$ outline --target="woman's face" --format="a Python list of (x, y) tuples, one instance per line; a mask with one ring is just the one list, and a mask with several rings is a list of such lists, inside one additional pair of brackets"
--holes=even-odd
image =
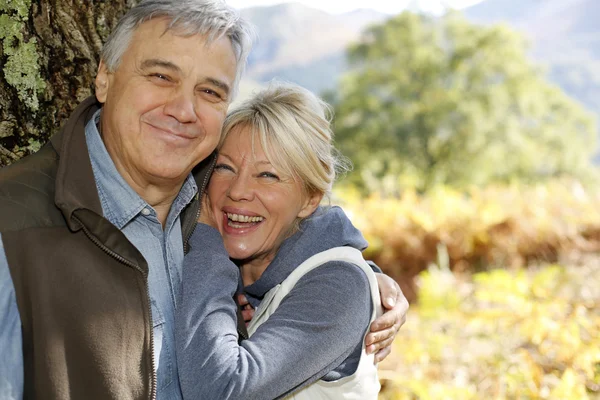
[(227, 251), (232, 258), (267, 265), (273, 258), (282, 242), (287, 238), (293, 228), (296, 218), (309, 216), (319, 204), (320, 196), (306, 196), (299, 180), (284, 174), (269, 162), (260, 143), (256, 139), (252, 150), (252, 135), (249, 129), (243, 126), (234, 128), (228, 135), (219, 151), (219, 156), (208, 189), (209, 200)]

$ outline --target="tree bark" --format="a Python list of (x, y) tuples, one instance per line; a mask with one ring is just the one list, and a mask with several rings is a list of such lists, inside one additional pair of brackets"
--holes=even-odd
[[(0, 167), (7, 165), (35, 150), (45, 143), (52, 134), (56, 133), (78, 103), (93, 93), (93, 85), (102, 46), (118, 20), (137, 1), (131, 0), (32, 0), (28, 15), (20, 18), (17, 11), (10, 9), (10, 1), (3, 6), (0, 0), (0, 18), (19, 20), (22, 39), (11, 43), (6, 37), (0, 41)], [(30, 90), (29, 95), (36, 98), (37, 105), (33, 108), (28, 101), (24, 100), (22, 91), (9, 83), (8, 68), (10, 61), (9, 46), (33, 41), (35, 41), (35, 49), (37, 53), (40, 79), (46, 84), (39, 84), (43, 88), (36, 93)], [(24, 68), (23, 77), (30, 71)]]

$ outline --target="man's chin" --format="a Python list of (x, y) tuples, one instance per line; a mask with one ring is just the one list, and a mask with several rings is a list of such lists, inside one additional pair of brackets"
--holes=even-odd
[(171, 161), (173, 160), (166, 160), (158, 158), (154, 161), (149, 161), (148, 163), (147, 174), (159, 181), (178, 183), (178, 182), (183, 183), (192, 170), (195, 164), (176, 162)]

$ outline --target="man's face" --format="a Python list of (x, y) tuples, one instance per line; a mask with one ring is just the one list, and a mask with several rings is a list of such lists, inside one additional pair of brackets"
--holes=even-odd
[(222, 38), (207, 45), (204, 36), (197, 35), (188, 37), (178, 36), (172, 31), (165, 32), (168, 21), (164, 19), (154, 19), (140, 25), (135, 31), (116, 71), (110, 73), (102, 62), (96, 80), (96, 98), (104, 104), (101, 118), (103, 139), (108, 151), (120, 172), (129, 183), (142, 188), (148, 185), (169, 185), (182, 183), (194, 166), (208, 156), (216, 147), (229, 103), (236, 71), (236, 59), (229, 39)]

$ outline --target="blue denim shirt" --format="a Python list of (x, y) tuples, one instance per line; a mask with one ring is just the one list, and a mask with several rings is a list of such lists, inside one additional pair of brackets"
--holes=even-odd
[[(180, 213), (197, 193), (197, 186), (191, 174), (186, 180), (170, 209), (164, 229), (157, 217), (156, 211), (141, 198), (126, 182), (118, 172), (104, 145), (96, 126), (100, 114), (98, 112), (86, 127), (86, 139), (99, 196), (105, 217), (124, 233), (127, 238), (141, 253), (149, 264), (149, 288), (152, 311), (154, 344), (154, 362), (157, 374), (157, 399), (178, 399), (182, 397), (179, 382), (174, 339), (174, 314), (181, 287), (182, 262), (184, 254), (180, 218)], [(0, 246), (0, 399), (22, 398), (23, 362), (21, 348), (21, 326), (12, 283), (9, 273), (3, 247)]]
[(0, 399), (5, 399), (10, 400), (23, 398), (24, 370), (22, 348), (22, 344), (21, 323), (16, 301), (14, 286), (10, 274), (6, 258), (3, 244), (0, 235)]

